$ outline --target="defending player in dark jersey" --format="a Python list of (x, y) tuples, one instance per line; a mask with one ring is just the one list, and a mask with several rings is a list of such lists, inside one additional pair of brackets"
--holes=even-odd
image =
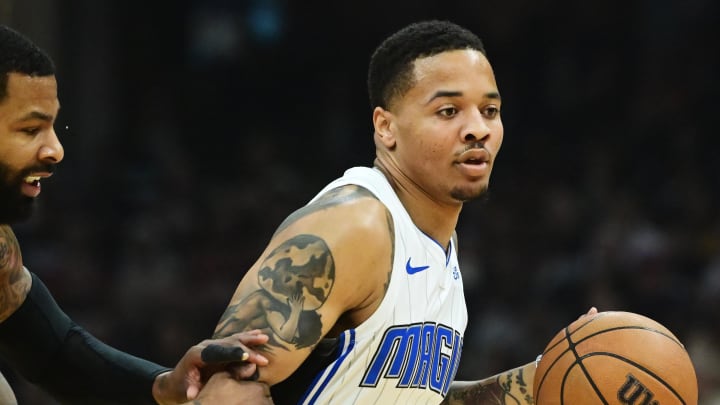
[[(9, 224), (29, 217), (41, 189), (41, 180), (52, 175), (55, 165), (62, 160), (64, 152), (53, 126), (59, 110), (54, 64), (47, 55), (24, 36), (5, 26), (0, 26), (0, 356), (27, 379), (41, 387), (63, 402), (77, 404), (174, 404), (196, 399), (196, 403), (270, 403), (267, 387), (260, 383), (235, 381), (235, 377), (251, 376), (255, 371), (255, 364), (266, 364), (267, 360), (244, 346), (266, 343), (267, 336), (258, 332), (236, 335), (224, 340), (206, 341), (189, 349), (173, 370), (122, 352), (102, 343), (70, 319), (59, 307), (41, 281), (24, 267), (18, 243)], [(210, 371), (209, 366), (222, 367), (229, 361), (244, 361), (243, 365), (234, 369), (238, 374), (219, 373), (208, 381), (201, 379), (200, 368)], [(16, 399), (4, 378), (0, 378), (0, 399), (5, 403), (14, 403)], [(217, 364), (208, 364), (203, 357), (209, 347)], [(217, 349), (217, 344), (224, 345), (226, 349)]]

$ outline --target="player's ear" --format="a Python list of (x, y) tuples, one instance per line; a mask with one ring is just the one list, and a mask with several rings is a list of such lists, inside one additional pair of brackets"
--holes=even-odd
[(396, 141), (393, 129), (393, 121), (394, 117), (391, 112), (378, 106), (373, 111), (373, 122), (375, 133), (376, 141), (379, 142), (389, 149), (394, 148)]

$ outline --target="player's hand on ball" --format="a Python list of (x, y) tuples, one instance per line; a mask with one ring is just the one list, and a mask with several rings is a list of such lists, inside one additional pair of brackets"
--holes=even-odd
[(578, 319), (581, 319), (585, 317), (591, 317), (595, 316), (598, 312), (597, 308), (593, 306), (593, 307), (590, 308), (587, 313), (581, 315)]
[(586, 314), (559, 331), (546, 346), (542, 356), (538, 359), (533, 382), (533, 397), (536, 405), (589, 404), (623, 405), (634, 404), (674, 404), (697, 405), (698, 393), (698, 382), (692, 361), (684, 346), (669, 329), (653, 319), (636, 313), (619, 311), (605, 311)]
[[(593, 306), (589, 309), (587, 313), (581, 315), (578, 319), (579, 320), (588, 317), (593, 317), (598, 314), (598, 312), (597, 308)], [(537, 367), (541, 360), (543, 355), (541, 354), (536, 357), (535, 362), (535, 366)]]

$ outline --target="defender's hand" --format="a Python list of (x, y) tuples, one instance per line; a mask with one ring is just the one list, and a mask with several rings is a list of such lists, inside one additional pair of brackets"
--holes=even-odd
[(251, 377), (255, 372), (257, 366), (263, 366), (268, 364), (268, 359), (247, 347), (265, 344), (269, 337), (257, 330), (247, 332), (237, 333), (221, 339), (206, 340), (190, 348), (178, 363), (173, 370), (159, 375), (155, 380), (153, 386), (153, 395), (158, 404), (176, 404), (195, 399), (205, 384), (203, 377), (224, 369), (231, 365), (241, 365), (231, 368), (236, 371), (234, 377), (239, 379)]
[(209, 379), (204, 388), (197, 398), (190, 402), (185, 403), (184, 405), (209, 405), (213, 404), (232, 405), (254, 404), (265, 405), (273, 405), (269, 388), (266, 384), (262, 383), (247, 381), (237, 381), (227, 372), (218, 372)]

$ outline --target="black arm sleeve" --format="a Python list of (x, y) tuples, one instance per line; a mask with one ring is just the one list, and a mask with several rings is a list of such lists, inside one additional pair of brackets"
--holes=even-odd
[(5, 321), (0, 324), (0, 354), (7, 363), (29, 381), (38, 385), (64, 404), (156, 404), (152, 394), (153, 381), (158, 374), (169, 369), (115, 349), (103, 343), (76, 324), (61, 310), (41, 280), (33, 274), (32, 287), (24, 303)]

